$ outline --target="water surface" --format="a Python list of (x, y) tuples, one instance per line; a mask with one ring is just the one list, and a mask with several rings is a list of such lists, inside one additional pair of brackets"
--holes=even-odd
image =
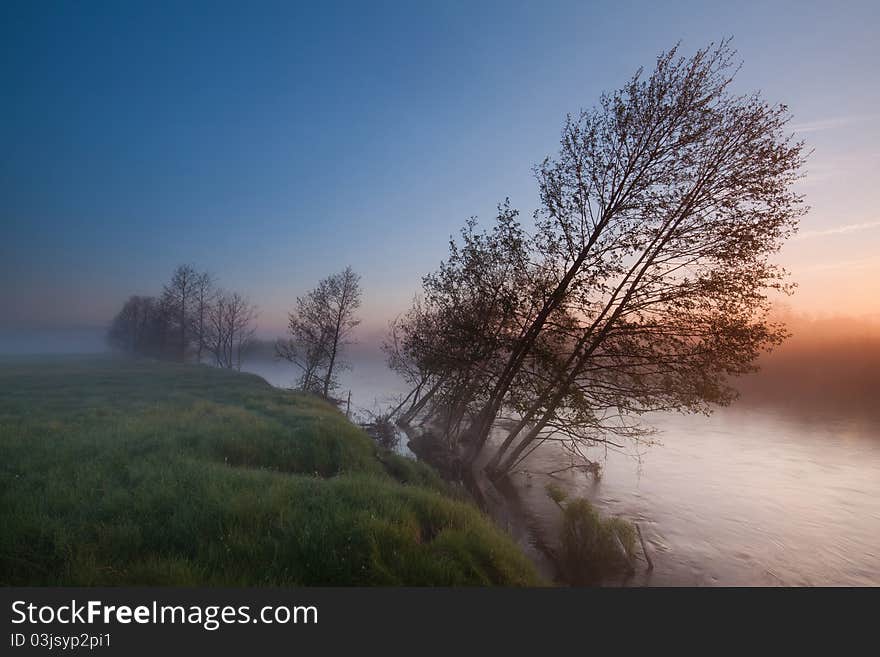
[[(574, 470), (551, 477), (543, 473), (567, 467), (572, 460), (557, 447), (548, 443), (534, 453), (511, 479), (528, 513), (544, 535), (556, 536), (561, 511), (547, 497), (544, 486), (553, 480), (573, 494), (587, 497), (604, 512), (639, 522), (656, 568), (648, 575), (642, 564), (637, 575), (621, 583), (633, 585), (880, 585), (880, 417), (875, 413), (843, 413), (800, 406), (758, 406), (740, 403), (707, 416), (660, 415), (649, 419), (660, 430), (652, 447), (631, 447), (623, 452), (594, 449), (589, 453), (604, 465), (600, 480)], [(355, 412), (387, 405), (406, 389), (400, 380), (378, 362), (360, 363), (342, 377), (341, 398), (351, 389)], [(248, 367), (275, 385), (290, 386), (297, 373), (287, 363), (262, 363)]]
[(640, 566), (638, 576), (620, 583), (646, 585), (880, 585), (880, 423), (870, 418), (797, 416), (768, 409), (743, 406), (719, 410), (711, 416), (661, 416), (652, 418), (661, 444), (618, 452), (593, 449), (590, 453), (604, 465), (600, 480), (573, 470), (553, 477), (533, 473), (548, 472), (572, 462), (559, 448), (549, 444), (529, 458), (513, 479), (528, 510), (549, 533), (558, 526), (559, 512), (543, 490), (548, 481), (558, 482), (572, 494), (587, 497), (603, 512), (639, 522), (656, 568), (650, 575)]

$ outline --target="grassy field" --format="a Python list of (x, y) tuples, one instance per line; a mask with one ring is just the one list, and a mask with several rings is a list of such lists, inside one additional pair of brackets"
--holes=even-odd
[(115, 358), (0, 358), (0, 584), (11, 585), (522, 585), (539, 583), (533, 568), (515, 545), (472, 506), (454, 498), (431, 469), (381, 450), (337, 410), (318, 400), (273, 388), (256, 376), (198, 366), (113, 359)]

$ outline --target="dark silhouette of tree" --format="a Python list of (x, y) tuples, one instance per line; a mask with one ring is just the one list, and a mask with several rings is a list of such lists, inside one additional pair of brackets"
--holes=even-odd
[(340, 368), (346, 365), (339, 360), (342, 350), (349, 344), (352, 331), (361, 321), (354, 316), (361, 303), (360, 277), (349, 266), (343, 272), (331, 276), (323, 282), (326, 288), (324, 295), (327, 301), (327, 309), (330, 328), (329, 357), (323, 383), (323, 396), (328, 399), (331, 388), (336, 386), (333, 376), (335, 368)]
[(174, 272), (169, 283), (164, 286), (162, 299), (164, 304), (171, 312), (177, 333), (178, 360), (185, 362), (192, 341), (191, 320), (197, 284), (201, 275), (190, 265), (180, 265)]
[(126, 352), (145, 355), (153, 349), (154, 336), (152, 331), (156, 316), (156, 301), (153, 297), (135, 296), (129, 298), (112, 321), (107, 336), (108, 343), (114, 348)]
[(155, 358), (176, 358), (178, 353), (174, 337), (176, 333), (173, 327), (172, 311), (163, 303), (163, 300), (144, 296), (132, 296), (126, 302), (123, 307), (112, 321), (108, 330), (107, 339), (111, 347), (130, 354)]
[(190, 319), (190, 330), (196, 348), (196, 363), (202, 363), (203, 354), (207, 349), (209, 333), (209, 316), (213, 305), (216, 301), (218, 293), (214, 285), (214, 279), (208, 272), (201, 272), (194, 277), (192, 288), (192, 311)]
[[(434, 369), (422, 359), (424, 352), (419, 343), (420, 338), (432, 324), (431, 320), (425, 316), (420, 298), (415, 298), (411, 308), (406, 314), (397, 317), (389, 323), (387, 335), (381, 346), (386, 358), (386, 362), (389, 368), (396, 372), (409, 387), (410, 392), (401, 399), (397, 406), (387, 413), (389, 420), (396, 418), (406, 424), (429, 402), (439, 386), (429, 387), (436, 373)], [(407, 410), (402, 410), (408, 405)]]
[(256, 307), (240, 294), (216, 290), (213, 277), (206, 273), (198, 273), (192, 266), (182, 265), (175, 270), (170, 283), (164, 286), (163, 293), (159, 298), (131, 296), (109, 326), (107, 337), (113, 347), (132, 354), (157, 358), (185, 361), (187, 353), (194, 347), (196, 362), (202, 362), (205, 352), (210, 353), (216, 366), (241, 369), (242, 361), (255, 332)]
[(256, 307), (239, 293), (219, 292), (207, 311), (205, 345), (212, 355), (217, 366), (230, 369), (241, 369), (243, 355), (255, 332)]
[(322, 393), (322, 372), (328, 361), (330, 333), (328, 324), (324, 320), (324, 305), (315, 290), (303, 297), (298, 297), (296, 311), (288, 315), (288, 328), (289, 338), (278, 340), (276, 344), (276, 357), (295, 363), (302, 371), (299, 382), (299, 388), (304, 391), (318, 394)]
[(276, 349), (277, 356), (295, 363), (302, 371), (300, 382), (301, 389), (329, 398), (331, 391), (337, 387), (336, 374), (347, 365), (341, 358), (344, 348), (350, 343), (353, 330), (361, 321), (354, 316), (361, 303), (360, 277), (348, 266), (344, 271), (330, 276), (319, 282), (318, 286), (303, 297), (298, 297), (296, 311), (290, 313), (288, 326), (289, 338), (277, 342)]
[(439, 271), (425, 278), (425, 315), (433, 324), (413, 360), (426, 364), (441, 384), (433, 399), (446, 416), (445, 433), (463, 446), (466, 462), (476, 461), (500, 415), (509, 413), (514, 424), (488, 461), (489, 471), (507, 473), (543, 441), (556, 439), (578, 455), (586, 445), (645, 434), (638, 417), (648, 411), (710, 412), (712, 405), (729, 403), (736, 395), (729, 378), (753, 370), (758, 353), (781, 342), (786, 331), (768, 318), (770, 291), (791, 292), (784, 272), (769, 260), (795, 228), (805, 206), (792, 188), (804, 160), (803, 146), (786, 135), (787, 107), (767, 104), (758, 94), (736, 95), (729, 88), (736, 70), (727, 41), (684, 58), (674, 49), (660, 56), (650, 76), (640, 71), (620, 90), (602, 97), (597, 107), (566, 119), (558, 154), (535, 168), (542, 203), (535, 215), (536, 234), (525, 236), (510, 209), (501, 208), (496, 229), (477, 238), (471, 222)]

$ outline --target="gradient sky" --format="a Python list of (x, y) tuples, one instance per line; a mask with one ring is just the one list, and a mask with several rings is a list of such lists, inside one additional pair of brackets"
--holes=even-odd
[(601, 91), (618, 87), (640, 64), (650, 68), (657, 54), (681, 39), (685, 53), (730, 34), (744, 64), (736, 86), (791, 106), (795, 128), (815, 150), (802, 187), (813, 209), (780, 258), (801, 285), (791, 307), (817, 313), (880, 315), (880, 80), (880, 3), (732, 2), (711, 8), (702, 3), (473, 2), (399, 3), (250, 3), (8, 2), (0, 4), (0, 288), (1, 328), (92, 326), (106, 323), (129, 294), (157, 293), (175, 265), (186, 261), (216, 274), (223, 285), (247, 293), (261, 308), (261, 333), (279, 333), (294, 299), (323, 276), (350, 264), (363, 275), (365, 331), (375, 331), (406, 307), (423, 274), (443, 259), (448, 238), (472, 214), (487, 219), (505, 195), (529, 217), (538, 199), (530, 167), (555, 150), (564, 115), (594, 103)]

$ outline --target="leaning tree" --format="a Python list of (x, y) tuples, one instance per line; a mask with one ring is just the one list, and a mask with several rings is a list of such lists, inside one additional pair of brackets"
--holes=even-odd
[[(470, 333), (468, 351), (479, 355), (479, 362), (461, 366), (480, 373), (461, 441), (465, 460), (476, 462), (500, 416), (513, 412), (504, 437), (490, 452), (486, 468), (496, 473), (508, 472), (545, 440), (560, 440), (577, 454), (590, 444), (641, 434), (640, 415), (653, 410), (704, 411), (735, 398), (731, 378), (753, 369), (758, 354), (782, 341), (786, 330), (769, 319), (771, 291), (791, 292), (786, 273), (771, 258), (795, 229), (806, 206), (793, 188), (804, 161), (804, 146), (787, 135), (788, 108), (767, 103), (758, 93), (742, 95), (731, 90), (737, 68), (727, 41), (682, 58), (675, 49), (661, 55), (650, 75), (639, 70), (621, 90), (603, 96), (597, 106), (566, 119), (558, 154), (535, 167), (540, 196), (533, 235), (522, 238), (529, 254), (509, 274), (518, 291), (503, 327), (490, 325), (486, 334)], [(451, 304), (487, 294), (463, 272), (456, 282), (470, 291), (453, 295)], [(473, 310), (464, 305), (457, 309), (465, 315)]]

